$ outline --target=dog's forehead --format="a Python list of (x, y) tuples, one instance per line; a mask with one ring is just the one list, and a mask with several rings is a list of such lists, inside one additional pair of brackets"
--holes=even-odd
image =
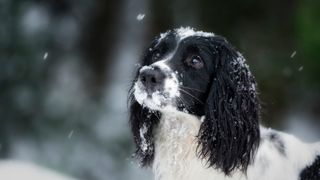
[(156, 65), (160, 67), (164, 67), (163, 64), (166, 64), (167, 67), (172, 66), (170, 67), (176, 69), (180, 66), (175, 65), (180, 64), (180, 60), (184, 53), (186, 53), (187, 48), (198, 44), (203, 41), (199, 40), (199, 37), (208, 38), (216, 36), (213, 33), (201, 31), (197, 31), (192, 28), (188, 27), (180, 27), (166, 32), (161, 34), (157, 38), (154, 45), (153, 43), (149, 48), (149, 52), (154, 55), (158, 55), (161, 57), (151, 62), (151, 64)]
[(172, 37), (173, 34), (177, 39), (179, 41), (180, 41), (186, 38), (194, 36), (205, 37), (213, 37), (215, 36), (214, 33), (201, 31), (197, 31), (194, 29), (190, 27), (182, 27), (172, 30), (160, 34), (159, 42), (167, 38)]

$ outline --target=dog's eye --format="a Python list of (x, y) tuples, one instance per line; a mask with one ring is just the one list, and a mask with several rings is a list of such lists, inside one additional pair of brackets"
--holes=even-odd
[(203, 61), (202, 58), (198, 55), (191, 55), (187, 57), (186, 61), (187, 65), (192, 67), (196, 69), (198, 69), (202, 68), (204, 64), (203, 65)]

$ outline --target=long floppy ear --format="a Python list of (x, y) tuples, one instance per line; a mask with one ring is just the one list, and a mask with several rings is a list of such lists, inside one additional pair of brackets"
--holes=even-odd
[[(154, 157), (154, 140), (153, 131), (157, 125), (161, 116), (161, 114), (157, 111), (153, 111), (139, 104), (135, 99), (133, 94), (134, 90), (134, 84), (138, 77), (139, 68), (136, 73), (135, 77), (132, 82), (133, 82), (129, 91), (128, 103), (129, 107), (129, 121), (135, 144), (136, 148), (135, 151), (134, 156), (138, 159), (141, 166), (148, 166), (152, 164)], [(150, 64), (151, 56), (150, 48), (147, 48), (144, 53), (144, 55), (142, 58), (142, 65), (146, 65)], [(152, 47), (159, 42), (158, 41), (159, 37), (156, 37), (151, 43), (148, 47)]]
[(141, 166), (148, 166), (152, 164), (154, 156), (154, 141), (153, 132), (154, 128), (158, 123), (161, 114), (155, 111), (151, 112), (148, 108), (144, 107), (142, 107), (132, 96), (130, 104), (130, 121), (131, 129), (136, 147), (135, 151), (134, 156), (138, 159)]
[(245, 60), (240, 53), (234, 50), (232, 46), (223, 38), (219, 37), (212, 37), (210, 47), (215, 54), (214, 64), (214, 68), (211, 85), (206, 102), (205, 113), (205, 118), (201, 125), (198, 136), (199, 140), (198, 149), (199, 156), (207, 161), (208, 165), (221, 170), (228, 176), (236, 169), (246, 172), (248, 166), (251, 162), (257, 148), (258, 148), (260, 139), (259, 123), (260, 115), (260, 105), (256, 90), (256, 84), (254, 78), (250, 72), (248, 67), (245, 63)]

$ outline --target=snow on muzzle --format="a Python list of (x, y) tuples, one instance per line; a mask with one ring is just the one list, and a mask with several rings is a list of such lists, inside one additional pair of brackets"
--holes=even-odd
[(176, 98), (180, 96), (179, 89), (178, 84), (179, 86), (178, 80), (175, 74), (170, 67), (165, 64), (165, 61), (159, 61), (149, 66), (144, 66), (140, 69), (139, 73), (139, 77), (134, 87), (134, 95), (136, 99), (140, 104), (149, 108), (153, 110), (160, 110), (168, 106), (174, 106), (175, 104)]

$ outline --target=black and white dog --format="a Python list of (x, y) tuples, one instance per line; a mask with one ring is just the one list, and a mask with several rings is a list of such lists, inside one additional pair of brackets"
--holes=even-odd
[(130, 122), (136, 147), (136, 156), (140, 161), (142, 166), (152, 166), (156, 180), (294, 180), (320, 180), (320, 143), (306, 144), (291, 135), (262, 127), (259, 123), (260, 119), (260, 106), (254, 78), (245, 62), (243, 56), (232, 47), (223, 37), (189, 28), (180, 28), (163, 33), (153, 41), (146, 51), (129, 93), (130, 117)]

